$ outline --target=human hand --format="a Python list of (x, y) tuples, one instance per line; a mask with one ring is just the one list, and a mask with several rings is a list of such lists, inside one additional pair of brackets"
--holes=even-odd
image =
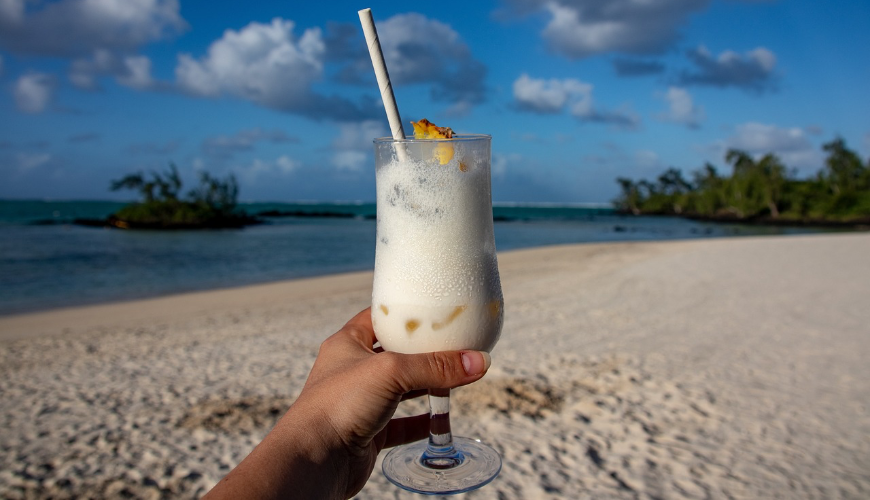
[(341, 330), (324, 341), (300, 396), (260, 445), (208, 494), (210, 498), (348, 498), (360, 491), (371, 474), (378, 454), (383, 448), (412, 442), (428, 436), (429, 414), (392, 419), (400, 400), (425, 394), (427, 389), (447, 389), (469, 384), (481, 378), (489, 367), (489, 353), (474, 351), (455, 351), (419, 354), (403, 354), (374, 350), (375, 336), (372, 328), (370, 310), (366, 309), (349, 321)]

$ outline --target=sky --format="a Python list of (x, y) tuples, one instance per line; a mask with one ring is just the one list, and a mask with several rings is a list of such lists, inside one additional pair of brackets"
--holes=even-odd
[(165, 171), (173, 162), (190, 188), (201, 172), (238, 178), (241, 201), (370, 201), (374, 199), (373, 138), (390, 134), (356, 11), (371, 7), (404, 123), (424, 118), (460, 132), (493, 135), (493, 199), (497, 202), (607, 203), (618, 194), (617, 177), (653, 179), (669, 167), (679, 168), (688, 176), (708, 162), (729, 174), (724, 152), (735, 147), (755, 156), (774, 152), (797, 177), (813, 176), (824, 164), (823, 144), (839, 136), (866, 161), (870, 153), (870, 29), (870, 2), (863, 0), (485, 0), (469, 2), (349, 2), (141, 0), (0, 0), (0, 199), (132, 199), (135, 193), (109, 191), (110, 181), (134, 172)]

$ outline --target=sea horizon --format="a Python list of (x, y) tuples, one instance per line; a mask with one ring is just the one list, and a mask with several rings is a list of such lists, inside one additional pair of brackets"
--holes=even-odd
[[(57, 308), (147, 298), (179, 293), (240, 286), (373, 269), (375, 238), (375, 202), (240, 202), (240, 208), (251, 214), (273, 213), (262, 218), (265, 223), (240, 229), (173, 231), (148, 230), (132, 231), (75, 225), (75, 218), (102, 219), (129, 202), (100, 200), (69, 200), (57, 201), (0, 199), (0, 316)], [(493, 207), (496, 244), (499, 251), (564, 244), (630, 241), (645, 241), (762, 235), (811, 233), (825, 231), (811, 228), (784, 228), (702, 222), (673, 217), (624, 215), (602, 204), (518, 203), (495, 203)]]

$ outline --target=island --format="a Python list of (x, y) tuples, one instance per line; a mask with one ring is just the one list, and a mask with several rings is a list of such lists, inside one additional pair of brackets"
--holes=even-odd
[(199, 173), (199, 185), (182, 196), (182, 181), (175, 164), (171, 163), (167, 172), (151, 172), (148, 177), (140, 171), (112, 181), (110, 187), (111, 191), (128, 190), (138, 191), (142, 200), (127, 205), (105, 219), (75, 219), (75, 224), (91, 226), (105, 226), (126, 229), (205, 229), (238, 228), (261, 223), (261, 219), (248, 215), (237, 208), (238, 184), (234, 176), (230, 175), (225, 179), (216, 178), (207, 172)]

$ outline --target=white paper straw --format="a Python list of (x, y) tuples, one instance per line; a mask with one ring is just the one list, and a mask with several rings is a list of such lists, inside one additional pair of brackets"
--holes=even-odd
[[(371, 9), (367, 8), (358, 12), (375, 73), (391, 130), (392, 137), (397, 140), (405, 140), (405, 135), (401, 119), (384, 59)], [(400, 154), (405, 153), (401, 148), (397, 148)]]

